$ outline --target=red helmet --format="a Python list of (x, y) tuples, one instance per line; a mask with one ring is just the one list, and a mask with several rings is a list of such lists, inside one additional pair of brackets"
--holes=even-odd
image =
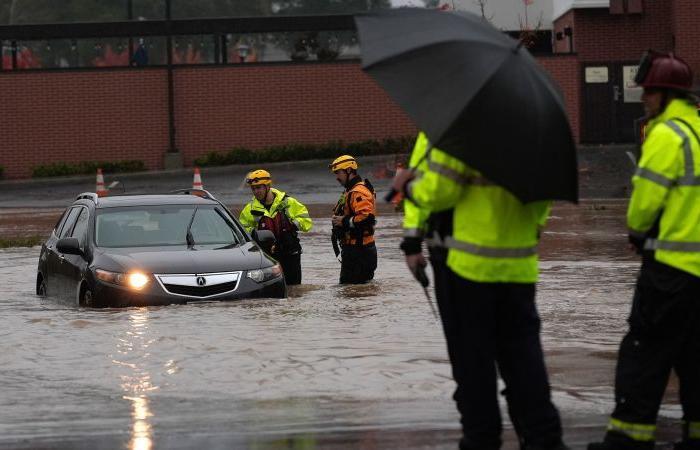
[(692, 88), (693, 80), (693, 76), (692, 71), (686, 62), (670, 53), (666, 54), (658, 53), (649, 51), (645, 54), (640, 64), (635, 82), (639, 85), (645, 88), (663, 88), (687, 91)]

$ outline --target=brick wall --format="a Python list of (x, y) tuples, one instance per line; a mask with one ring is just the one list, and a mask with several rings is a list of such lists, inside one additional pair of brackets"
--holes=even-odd
[[(553, 51), (556, 53), (568, 53), (571, 51), (576, 51), (575, 47), (570, 45), (570, 41), (575, 44), (569, 37), (564, 35), (564, 29), (569, 26), (572, 30), (572, 36), (576, 36), (575, 17), (575, 10), (572, 9), (556, 20), (553, 24)], [(557, 33), (561, 33), (562, 39), (557, 41), (556, 37)]]
[(97, 71), (0, 73), (0, 90), (2, 97), (0, 104), (3, 132), (0, 138), (0, 161), (6, 178), (29, 178), (32, 166), (55, 162), (75, 162), (87, 160), (101, 160), (141, 159), (150, 168), (158, 168), (168, 143), (166, 72), (161, 70), (140, 70), (136, 71)]
[(410, 120), (388, 97), (378, 85), (363, 73), (356, 61), (334, 64), (262, 65), (242, 67), (180, 69), (176, 73), (176, 109), (178, 129), (177, 141), (186, 165), (190, 165), (195, 158), (208, 151), (229, 149), (235, 146), (254, 148), (295, 143), (321, 144), (339, 140), (347, 142), (411, 135), (415, 133), (415, 128)]
[(700, 27), (698, 24), (698, 18), (700, 18), (700, 1), (696, 0), (674, 0), (672, 8), (672, 31), (675, 37), (675, 52), (686, 61), (692, 68), (695, 75), (696, 87), (700, 89)]
[[(412, 135), (416, 130), (411, 121), (360, 68), (358, 62), (341, 62), (334, 64), (294, 64), (177, 68), (174, 74), (177, 145), (182, 152), (184, 163), (190, 166), (195, 158), (212, 150), (223, 151), (239, 146), (252, 148), (293, 143), (324, 143), (334, 140), (355, 141)], [(0, 110), (5, 132), (0, 143), (0, 165), (5, 166), (5, 178), (28, 178), (32, 167), (43, 163), (136, 159), (144, 161), (149, 170), (163, 168), (163, 156), (168, 148), (167, 73), (163, 68), (145, 68), (55, 72), (0, 72), (0, 90), (3, 94)], [(541, 62), (563, 89), (574, 132), (578, 137), (578, 64), (573, 56), (540, 58)]]
[[(341, 62), (336, 64), (261, 65), (222, 67), (177, 68), (174, 75), (177, 147), (182, 151), (185, 164), (190, 165), (195, 158), (213, 150), (223, 151), (239, 146), (253, 148), (294, 143), (324, 143), (334, 140), (355, 141), (412, 135), (416, 131), (411, 121), (361, 69), (356, 62)], [(0, 90), (3, 94), (0, 113), (7, 130), (0, 147), (0, 165), (5, 166), (5, 178), (25, 178), (30, 176), (32, 167), (43, 163), (100, 160), (141, 159), (149, 169), (162, 169), (163, 155), (168, 150), (167, 72), (163, 69), (139, 69), (92, 71), (0, 73)]]
[[(644, 4), (644, 14), (627, 14), (611, 15), (608, 8), (600, 8), (578, 9), (574, 10), (575, 15), (574, 48), (579, 57), (581, 62), (638, 61), (645, 50), (651, 48), (662, 51), (671, 50), (673, 45), (671, 15), (671, 0), (646, 0)], [(566, 15), (556, 22), (561, 22)]]
[(579, 142), (580, 132), (580, 72), (578, 60), (575, 55), (557, 56), (541, 57), (537, 59), (550, 74), (560, 88), (566, 103), (567, 112), (574, 137), (575, 142)]

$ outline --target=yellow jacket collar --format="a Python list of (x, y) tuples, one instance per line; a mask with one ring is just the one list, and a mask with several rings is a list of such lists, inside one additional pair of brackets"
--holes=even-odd
[[(282, 201), (286, 194), (282, 191), (278, 190), (274, 188), (271, 188), (272, 193), (275, 195), (273, 202), (270, 208), (270, 211), (275, 211), (278, 207)], [(253, 197), (252, 209), (263, 210), (268, 210), (257, 198)]]
[(649, 125), (650, 130), (656, 125), (667, 121), (677, 117), (683, 117), (694, 116), (698, 114), (696, 107), (694, 104), (686, 100), (678, 99), (672, 99), (662, 113), (650, 120)]

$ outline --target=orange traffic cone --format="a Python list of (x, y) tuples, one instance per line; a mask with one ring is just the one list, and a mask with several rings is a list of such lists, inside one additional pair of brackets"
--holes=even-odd
[(198, 189), (202, 190), (203, 189), (203, 185), (201, 177), (200, 169), (196, 166), (194, 169), (194, 175), (192, 189)]
[(108, 191), (105, 187), (104, 177), (103, 176), (102, 169), (98, 167), (97, 171), (96, 180), (96, 192), (98, 196), (99, 197), (103, 197), (108, 195)]

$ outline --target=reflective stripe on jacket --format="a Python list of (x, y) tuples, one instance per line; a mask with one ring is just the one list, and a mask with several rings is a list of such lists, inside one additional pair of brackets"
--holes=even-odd
[[(403, 225), (404, 237), (415, 238), (419, 238), (424, 237), (427, 227), (427, 221), (430, 215), (430, 209), (417, 206), (411, 199), (405, 198), (403, 203), (404, 215)], [(428, 169), (428, 161), (425, 155), (428, 152), (430, 144), (426, 135), (422, 132), (419, 132), (415, 145), (410, 157), (409, 168), (415, 171), (416, 176), (420, 176)]]
[(261, 217), (275, 218), (278, 213), (284, 213), (293, 225), (294, 224), (299, 231), (306, 232), (312, 228), (313, 224), (306, 207), (293, 197), (288, 196), (283, 192), (271, 187), (271, 190), (275, 196), (272, 204), (269, 210), (259, 201), (255, 198), (244, 207), (239, 216), (239, 220), (249, 233), (258, 227)]
[[(700, 277), (700, 144), (694, 133), (700, 133), (700, 120), (694, 105), (683, 100), (673, 99), (663, 112), (649, 123), (647, 138), (643, 145), (638, 167), (632, 179), (633, 189), (627, 213), (627, 223), (631, 234), (638, 237), (646, 237), (645, 249), (654, 250), (655, 260)], [(657, 223), (659, 236), (648, 236)], [(691, 128), (683, 122), (690, 124)]]
[(407, 186), (407, 194), (416, 204), (433, 212), (453, 209), (453, 235), (436, 243), (448, 248), (447, 264), (457, 274), (472, 281), (487, 282), (534, 283), (538, 277), (538, 260), (536, 251), (539, 229), (545, 225), (550, 203), (543, 201), (523, 204), (507, 190), (491, 183), (478, 172), (465, 165), (462, 161), (434, 148), (430, 153), (427, 170)]

